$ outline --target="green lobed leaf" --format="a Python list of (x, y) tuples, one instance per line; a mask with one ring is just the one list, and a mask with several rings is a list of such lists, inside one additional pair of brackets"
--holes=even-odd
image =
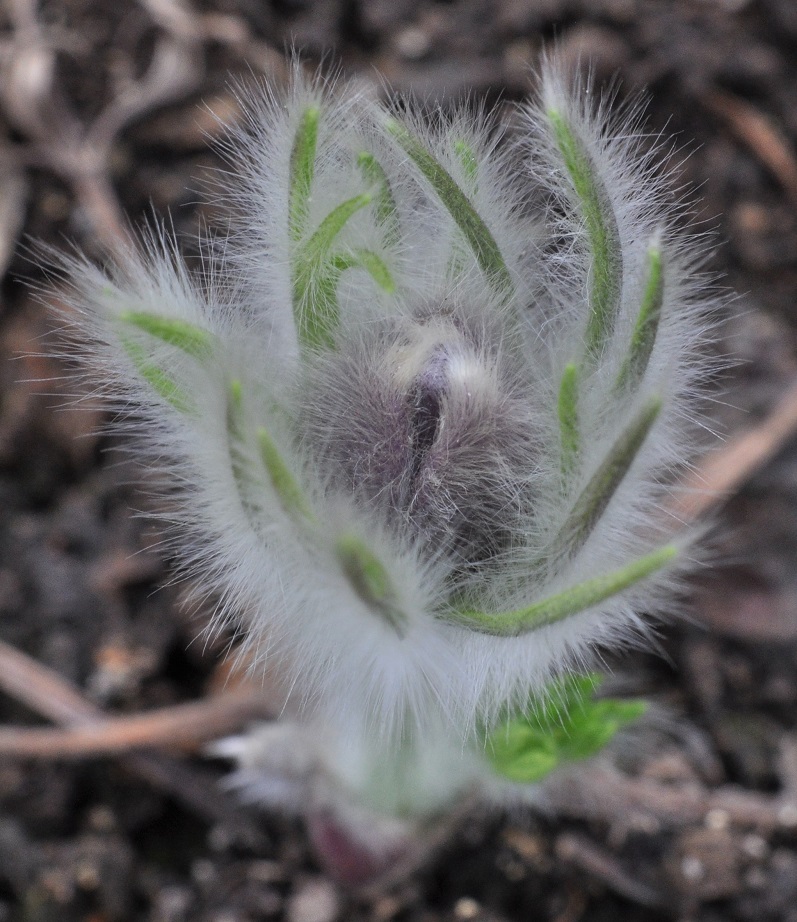
[(541, 780), (562, 764), (584, 760), (594, 755), (606, 746), (620, 729), (642, 716), (647, 708), (642, 700), (595, 699), (594, 695), (603, 678), (595, 673), (561, 679), (551, 685), (542, 701), (531, 701), (525, 713), (510, 716), (487, 736), (485, 752), (496, 773), (516, 783), (533, 783)]
[(415, 135), (394, 118), (387, 121), (387, 129), (422, 173), (464, 236), (482, 270), (493, 288), (503, 295), (511, 295), (514, 286), (507, 266), (493, 235), (464, 192), (447, 171)]
[(590, 286), (590, 312), (586, 334), (588, 355), (595, 361), (599, 358), (613, 329), (620, 302), (622, 270), (622, 256), (616, 219), (602, 181), (586, 147), (560, 112), (552, 109), (547, 113), (559, 151), (579, 202), (586, 230), (591, 259)]
[(639, 386), (645, 373), (655, 342), (662, 310), (664, 286), (662, 253), (659, 244), (655, 242), (648, 247), (648, 274), (642, 301), (633, 332), (628, 354), (621, 368), (616, 385), (618, 390), (632, 390)]
[(473, 609), (456, 609), (446, 614), (446, 618), (452, 623), (480, 632), (503, 637), (517, 636), (563, 620), (584, 611), (629, 588), (666, 566), (676, 558), (678, 551), (674, 545), (666, 545), (614, 571), (585, 581), (530, 605), (516, 610), (496, 613), (487, 613)]

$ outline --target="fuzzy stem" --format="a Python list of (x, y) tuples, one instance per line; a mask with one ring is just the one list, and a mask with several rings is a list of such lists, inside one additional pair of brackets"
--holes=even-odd
[(548, 598), (517, 610), (493, 614), (472, 610), (457, 611), (448, 615), (448, 620), (476, 631), (497, 636), (517, 636), (563, 620), (584, 611), (625, 590), (656, 572), (674, 560), (679, 552), (674, 545), (667, 545), (613, 572), (585, 581)]
[(616, 385), (618, 391), (636, 389), (642, 381), (655, 343), (662, 309), (664, 286), (662, 253), (657, 239), (653, 239), (648, 249), (648, 274), (642, 301), (633, 332), (628, 354), (620, 370)]
[(590, 300), (590, 312), (586, 333), (587, 355), (594, 361), (598, 360), (612, 332), (620, 302), (622, 270), (622, 255), (616, 218), (599, 173), (586, 147), (559, 111), (552, 109), (547, 112), (553, 131), (554, 137), (577, 198), (585, 226), (591, 259)]
[(387, 121), (388, 131), (420, 170), (462, 233), (490, 284), (497, 292), (505, 296), (510, 296), (514, 288), (508, 268), (493, 235), (458, 184), (416, 136), (397, 120), (392, 118)]

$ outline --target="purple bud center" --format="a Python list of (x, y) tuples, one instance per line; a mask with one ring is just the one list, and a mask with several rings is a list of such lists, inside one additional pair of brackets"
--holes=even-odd
[(535, 420), (524, 394), (516, 394), (515, 357), (500, 338), (462, 309), (453, 317), (426, 323), (426, 318), (374, 327), (348, 342), (340, 352), (327, 354), (320, 361), (307, 392), (303, 421), (306, 443), (335, 485), (354, 496), (355, 502), (376, 508), (384, 522), (437, 552), (449, 553), (466, 567), (494, 557), (509, 544), (512, 527), (520, 511), (529, 508), (533, 498), (527, 472), (534, 469), (537, 453)]
[(427, 455), (434, 443), (441, 425), (442, 404), (448, 382), (448, 355), (444, 346), (437, 346), (432, 352), (425, 367), (415, 380), (411, 396), (411, 417), (410, 421), (413, 456), (411, 478), (415, 481)]

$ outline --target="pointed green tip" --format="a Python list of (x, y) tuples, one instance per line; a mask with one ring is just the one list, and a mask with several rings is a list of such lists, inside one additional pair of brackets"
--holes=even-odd
[(389, 574), (385, 566), (360, 538), (352, 534), (343, 534), (336, 543), (336, 552), (344, 573), (355, 592), (366, 605), (386, 621), (402, 637), (406, 627), (406, 616), (398, 605), (397, 596)]
[(319, 106), (309, 106), (303, 111), (295, 137), (290, 158), (289, 181), (289, 232), (294, 241), (300, 240), (305, 230), (309, 212), (309, 202), (315, 170), (315, 161), (318, 138), (318, 130), (321, 112)]
[(242, 409), (243, 399), (243, 386), (241, 380), (236, 378), (231, 380), (229, 384), (229, 392), (232, 405), (238, 410)]
[(457, 139), (454, 143), (454, 150), (461, 164), (464, 176), (471, 185), (475, 187), (478, 177), (478, 161), (474, 150), (471, 144), (463, 139)]
[(559, 622), (589, 609), (637, 584), (673, 562), (679, 554), (677, 546), (669, 544), (619, 569), (575, 585), (561, 592), (521, 609), (492, 614), (474, 610), (457, 611), (449, 615), (449, 620), (473, 630), (498, 636), (516, 636)]
[(663, 399), (656, 394), (647, 401), (614, 443), (604, 459), (576, 500), (551, 549), (553, 556), (573, 555), (584, 545), (625, 478), (647, 438), (663, 407)]
[(598, 360), (613, 330), (620, 301), (622, 282), (622, 253), (616, 216), (598, 168), (586, 146), (563, 114), (555, 108), (549, 108), (546, 113), (552, 130), (553, 136), (583, 219), (591, 260), (589, 287), (590, 314), (586, 334), (587, 355), (593, 362)]
[(627, 355), (619, 372), (616, 384), (617, 391), (632, 391), (639, 387), (647, 369), (655, 344), (662, 312), (664, 293), (664, 269), (662, 252), (657, 235), (649, 246), (647, 253), (647, 278)]
[(309, 504), (301, 489), (298, 481), (293, 475), (268, 431), (262, 427), (257, 430), (257, 437), (261, 460), (270, 478), (272, 486), (277, 495), (284, 510), (291, 515), (298, 516), (307, 521), (313, 521), (313, 516)]
[(187, 321), (146, 311), (124, 310), (119, 315), (119, 320), (126, 324), (130, 325), (167, 344), (176, 347), (195, 358), (201, 359), (207, 357), (212, 348), (213, 337), (210, 332)]
[(120, 340), (123, 347), (138, 373), (157, 395), (162, 398), (180, 413), (189, 414), (194, 411), (192, 401), (170, 374), (152, 361), (140, 344), (121, 334)]
[(387, 130), (413, 162), (430, 186), (461, 232), (488, 282), (498, 294), (509, 298), (515, 290), (512, 278), (500, 249), (492, 233), (465, 193), (445, 168), (419, 138), (397, 119), (391, 117), (386, 120)]

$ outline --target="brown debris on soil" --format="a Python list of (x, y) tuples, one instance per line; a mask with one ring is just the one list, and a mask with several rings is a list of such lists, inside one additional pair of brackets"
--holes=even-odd
[[(42, 665), (28, 676), (25, 699), (0, 655), (0, 724), (14, 733), (0, 736), (0, 922), (224, 922), (286, 919), (295, 922), (615, 921), (797, 922), (797, 440), (793, 435), (797, 365), (797, 8), (791, 0), (268, 0), (139, 0), (5, 0), (0, 13), (0, 653), (10, 647)], [(501, 105), (523, 97), (541, 48), (555, 41), (574, 66), (590, 66), (603, 84), (618, 76), (620, 98), (647, 89), (652, 144), (658, 132), (677, 137), (669, 168), (698, 189), (697, 225), (723, 239), (710, 267), (740, 296), (730, 307), (720, 349), (733, 355), (733, 368), (718, 384), (717, 427), (729, 439), (697, 474), (727, 500), (710, 541), (711, 566), (697, 577), (686, 621), (661, 628), (664, 657), (642, 654), (612, 663), (633, 690), (657, 702), (657, 724), (616, 749), (612, 762), (587, 766), (550, 784), (539, 809), (503, 818), (473, 812), (425, 866), (383, 888), (354, 896), (338, 890), (311, 861), (303, 831), (293, 820), (241, 809), (219, 791), (224, 766), (132, 746), (160, 742), (188, 706), (194, 742), (249, 715), (245, 687), (226, 691), (216, 669), (223, 650), (195, 643), (208, 613), (185, 614), (191, 587), (154, 590), (168, 581), (169, 565), (154, 525), (130, 512), (148, 508), (135, 486), (143, 473), (102, 433), (103, 411), (85, 398), (65, 411), (73, 388), (51, 345), (55, 321), (29, 291), (45, 279), (25, 240), (62, 247), (65, 237), (101, 259), (152, 212), (169, 217), (191, 253), (191, 235), (216, 213), (197, 191), (221, 162), (208, 144), (240, 112), (230, 83), (285, 79), (285, 48), (293, 43), (312, 66), (335, 64), (384, 91), (379, 80), (445, 103), (469, 93)], [(10, 758), (8, 746), (29, 745), (112, 749), (125, 755), (77, 761)], [(33, 727), (38, 714), (66, 728)]]

